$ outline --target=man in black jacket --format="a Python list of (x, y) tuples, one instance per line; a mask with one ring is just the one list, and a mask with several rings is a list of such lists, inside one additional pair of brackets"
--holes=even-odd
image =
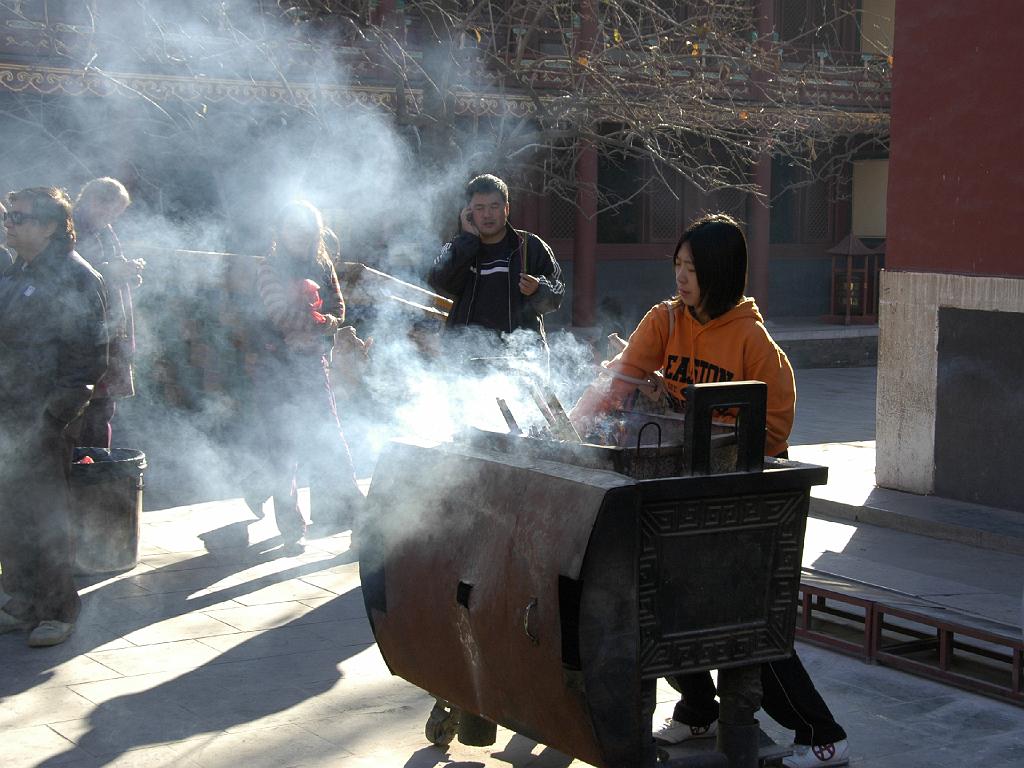
[(532, 330), (545, 337), (543, 315), (558, 308), (564, 293), (560, 267), (548, 245), (536, 235), (512, 228), (508, 223), (509, 207), (508, 187), (501, 179), (489, 174), (474, 177), (466, 187), (466, 205), (460, 216), (462, 232), (444, 246), (428, 273), (427, 282), (436, 291), (451, 298), (454, 302), (447, 320), (447, 327), (477, 326), (501, 333), (510, 333), (521, 328)]
[(72, 446), (67, 427), (84, 409), (108, 362), (103, 282), (99, 274), (74, 251), (75, 236), (70, 199), (61, 189), (33, 188), (9, 194), (9, 210), (3, 215), (9, 245), (18, 258), (0, 272), (0, 561), (3, 589), (11, 597), (0, 609), (0, 633), (29, 629), (29, 646), (54, 646), (69, 638), (81, 603), (71, 576), (73, 556), (68, 481)]

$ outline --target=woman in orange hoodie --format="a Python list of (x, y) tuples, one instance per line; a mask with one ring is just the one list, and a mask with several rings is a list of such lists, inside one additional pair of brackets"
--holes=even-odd
[[(766, 455), (785, 458), (795, 413), (796, 392), (793, 370), (786, 356), (770, 336), (753, 299), (744, 296), (747, 267), (746, 239), (736, 220), (726, 214), (709, 214), (695, 221), (683, 233), (674, 252), (676, 296), (651, 308), (629, 339), (625, 350), (603, 366), (609, 373), (589, 387), (570, 414), (579, 434), (588, 434), (607, 412), (621, 407), (637, 388), (654, 381), (675, 405), (682, 407), (687, 384), (754, 379), (767, 384)], [(795, 652), (789, 659), (762, 665), (763, 710), (780, 724), (795, 731), (794, 754), (783, 762), (793, 768), (846, 765), (849, 761), (846, 734), (816, 690)], [(655, 735), (657, 741), (671, 744), (694, 738), (713, 737), (717, 729), (718, 705), (715, 687), (708, 672), (675, 677), (670, 681), (683, 694), (671, 717)]]
[(630, 337), (626, 348), (604, 367), (610, 373), (589, 388), (573, 410), (572, 419), (583, 435), (606, 413), (621, 406), (633, 391), (656, 373), (670, 400), (681, 405), (688, 384), (737, 380), (762, 380), (768, 387), (765, 455), (778, 456), (785, 451), (795, 412), (795, 386), (793, 372), (785, 353), (772, 340), (753, 299), (743, 296), (747, 265), (745, 237), (735, 221), (725, 214), (713, 214), (697, 220), (682, 235), (674, 253), (676, 296), (651, 308)]

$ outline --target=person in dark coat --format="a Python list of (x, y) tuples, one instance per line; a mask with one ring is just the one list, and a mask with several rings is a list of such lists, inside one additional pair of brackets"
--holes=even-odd
[(75, 202), (73, 211), (77, 238), (77, 252), (102, 275), (106, 286), (110, 342), (108, 369), (76, 427), (79, 445), (110, 448), (112, 440), (111, 424), (117, 399), (131, 397), (135, 395), (133, 361), (135, 349), (134, 315), (132, 290), (142, 283), (141, 273), (146, 263), (141, 259), (127, 260), (112, 224), (130, 205), (130, 195), (122, 183), (108, 176), (91, 180), (81, 190)]
[[(0, 226), (0, 269), (5, 268), (14, 261), (14, 256), (6, 245), (6, 229)], [(6, 206), (0, 201), (0, 216), (7, 212)]]
[[(301, 548), (306, 526), (298, 505), (299, 468), (308, 473), (312, 522), (334, 524), (357, 518), (364, 499), (357, 485), (350, 452), (342, 431), (329, 378), (329, 358), (335, 334), (344, 322), (345, 308), (338, 279), (325, 247), (322, 214), (309, 202), (297, 201), (285, 206), (278, 218), (270, 251), (257, 267), (255, 317), (257, 348), (253, 372), (255, 397), (264, 431), (264, 455), (278, 528), (287, 547)], [(251, 507), (263, 502), (250, 494), (246, 495)]]
[(72, 448), (67, 426), (82, 413), (107, 366), (107, 333), (102, 277), (74, 251), (76, 239), (70, 201), (63, 191), (55, 188), (33, 188), (10, 193), (4, 222), (9, 244), (16, 254), (16, 261), (0, 271), (0, 565), (3, 588), (9, 599), (0, 610), (0, 632), (29, 630), (29, 646), (50, 646), (64, 642), (71, 633), (81, 605), (72, 577), (73, 552), (68, 481)]
[(564, 292), (560, 267), (550, 247), (538, 236), (512, 227), (509, 223), (509, 192), (504, 180), (486, 173), (473, 179), (466, 186), (466, 205), (460, 214), (461, 232), (444, 246), (428, 271), (427, 282), (437, 292), (454, 300), (446, 324), (449, 330), (472, 325), (499, 333), (508, 334), (523, 328), (536, 332), (545, 340), (544, 315), (559, 308)]

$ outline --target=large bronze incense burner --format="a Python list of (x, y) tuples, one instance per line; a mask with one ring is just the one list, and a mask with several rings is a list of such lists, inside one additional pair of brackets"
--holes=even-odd
[[(360, 550), (360, 568), (367, 612), (380, 650), (390, 670), (467, 715), (500, 724), (596, 766), (623, 768), (655, 766), (658, 757), (650, 733), (657, 678), (701, 670), (749, 669), (791, 653), (809, 487), (826, 482), (826, 468), (764, 458), (764, 384), (745, 383), (691, 387), (683, 442), (668, 477), (651, 470), (669, 465), (643, 447), (598, 446), (476, 431), (444, 445), (392, 443), (380, 457), (369, 494), (373, 519)], [(711, 429), (711, 412), (724, 406), (739, 414), (736, 429), (724, 438)], [(743, 750), (677, 765), (756, 765), (756, 745), (752, 764)], [(451, 739), (435, 719), (432, 740)], [(722, 455), (733, 456), (733, 467), (721, 467)], [(723, 690), (723, 729), (728, 694)]]

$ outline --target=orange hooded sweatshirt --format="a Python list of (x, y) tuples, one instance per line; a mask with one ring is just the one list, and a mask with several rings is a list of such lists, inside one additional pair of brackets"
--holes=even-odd
[[(796, 392), (793, 371), (786, 355), (770, 336), (753, 299), (745, 297), (732, 309), (702, 325), (691, 314), (684, 305), (669, 301), (660, 303), (649, 310), (629, 339), (626, 348), (605, 366), (614, 371), (636, 379), (646, 379), (656, 371), (662, 371), (667, 391), (676, 399), (683, 400), (685, 387), (692, 383), (757, 380), (767, 384), (766, 455), (775, 456), (787, 449), (787, 440), (794, 420)], [(625, 398), (636, 388), (636, 384), (613, 378), (590, 385), (573, 410), (573, 420), (586, 421), (620, 406)]]

